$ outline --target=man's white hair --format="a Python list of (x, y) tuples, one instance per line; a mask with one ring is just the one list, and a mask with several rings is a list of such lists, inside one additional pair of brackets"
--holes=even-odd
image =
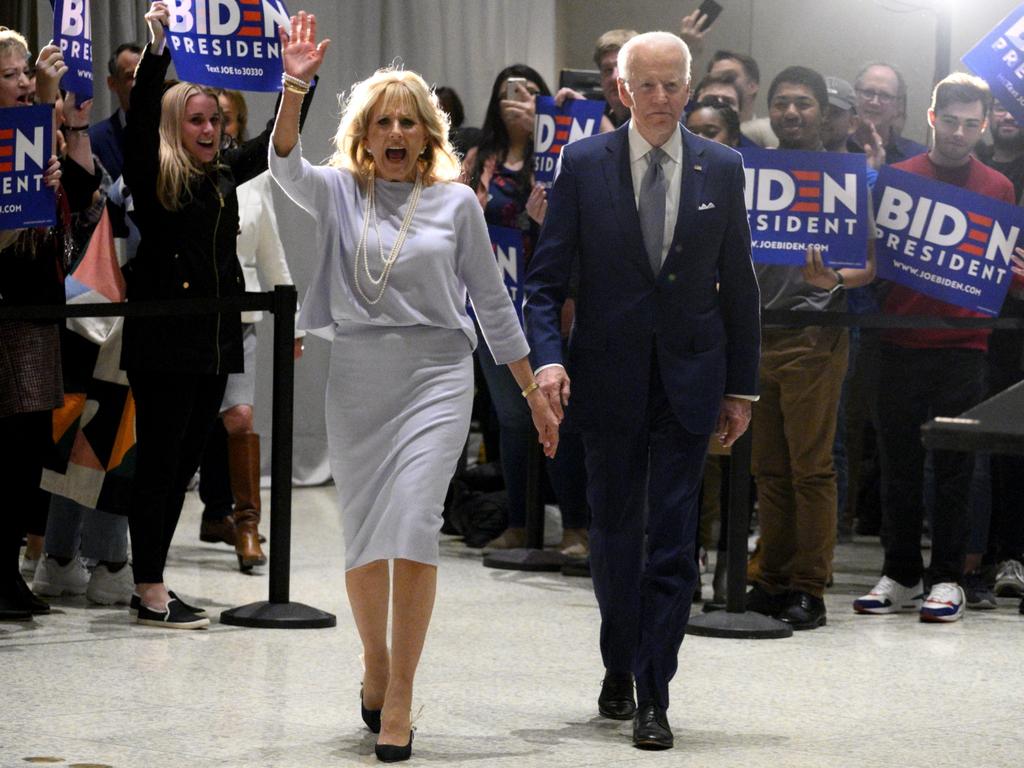
[(690, 80), (691, 60), (691, 53), (685, 42), (675, 34), (663, 31), (651, 31), (631, 37), (620, 49), (618, 53), (617, 62), (619, 77), (625, 81), (629, 80), (630, 65), (632, 57), (636, 48), (653, 45), (666, 45), (676, 47), (681, 55), (682, 69), (680, 73), (684, 82), (688, 85)]

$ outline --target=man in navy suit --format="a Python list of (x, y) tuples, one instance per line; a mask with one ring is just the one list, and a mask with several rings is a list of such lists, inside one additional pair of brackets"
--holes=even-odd
[[(559, 415), (570, 400), (569, 369), (572, 373), (571, 406), (565, 414), (584, 435), (591, 511), (591, 570), (601, 614), (600, 646), (606, 673), (598, 703), (602, 716), (633, 720), (633, 742), (640, 748), (665, 749), (674, 744), (667, 718), (669, 680), (673, 677), (698, 575), (694, 554), (697, 501), (706, 449), (712, 432), (723, 445), (731, 445), (747, 428), (758, 382), (759, 296), (751, 261), (742, 161), (734, 151), (691, 134), (679, 125), (689, 92), (690, 53), (683, 41), (667, 32), (652, 32), (630, 39), (619, 52), (619, 95), (632, 113), (628, 124), (613, 132), (577, 141), (562, 151), (561, 171), (550, 192), (548, 211), (526, 280), (526, 326), (539, 383)], [(562, 360), (559, 312), (575, 270), (579, 270), (575, 321), (566, 361)]]
[(118, 102), (118, 107), (110, 117), (92, 126), (89, 132), (90, 142), (94, 152), (114, 181), (120, 176), (123, 162), (123, 134), (129, 102), (129, 95), (134, 82), (134, 76), (141, 54), (141, 48), (132, 42), (119, 45), (108, 62), (108, 70), (107, 85), (116, 97)]

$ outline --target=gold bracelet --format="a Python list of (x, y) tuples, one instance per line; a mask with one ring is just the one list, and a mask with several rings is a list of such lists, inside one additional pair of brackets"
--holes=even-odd
[(284, 83), (284, 90), (304, 97), (304, 96), (308, 94), (309, 90), (308, 88), (304, 90), (294, 86), (289, 83)]
[(521, 393), (524, 398), (528, 398), (529, 395), (536, 390), (539, 389), (539, 385), (536, 380), (534, 381), (521, 391)]

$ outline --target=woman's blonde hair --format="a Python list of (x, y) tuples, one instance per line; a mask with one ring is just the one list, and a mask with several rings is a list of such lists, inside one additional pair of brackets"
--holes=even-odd
[(159, 130), (160, 141), (159, 154), (159, 167), (157, 181), (157, 197), (162, 206), (168, 210), (178, 211), (191, 196), (189, 185), (193, 178), (203, 173), (203, 166), (183, 147), (181, 127), (188, 99), (196, 95), (205, 95), (211, 97), (220, 113), (216, 90), (187, 82), (179, 82), (166, 89), (162, 97)]
[(437, 97), (420, 75), (414, 72), (390, 67), (380, 69), (367, 79), (353, 85), (343, 104), (340, 124), (334, 139), (335, 151), (328, 161), (329, 166), (350, 170), (363, 182), (369, 180), (374, 171), (374, 163), (364, 144), (372, 114), (379, 104), (387, 108), (394, 106), (416, 116), (426, 130), (427, 142), (423, 153), (417, 162), (425, 185), (459, 179), (461, 166), (449, 140), (449, 118), (439, 105)]
[(13, 52), (23, 55), (27, 59), (29, 55), (29, 50), (26, 38), (18, 32), (5, 26), (0, 26), (0, 56)]

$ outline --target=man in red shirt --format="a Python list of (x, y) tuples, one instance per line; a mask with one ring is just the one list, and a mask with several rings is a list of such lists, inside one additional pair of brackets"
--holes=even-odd
[[(932, 549), (930, 566), (925, 573), (921, 551), (923, 470), (925, 451), (920, 438), (920, 426), (931, 417), (958, 415), (982, 400), (985, 362), (989, 329), (894, 329), (883, 332), (879, 389), (880, 442), (883, 482), (883, 539), (886, 554), (881, 578), (871, 592), (853, 602), (857, 613), (878, 614), (919, 610), (921, 621), (952, 622), (963, 616), (965, 597), (960, 582), (968, 534), (968, 497), (974, 454), (936, 450), (933, 455), (937, 499), (932, 521)], [(1015, 205), (1014, 188), (1008, 179), (971, 156), (985, 129), (993, 97), (984, 81), (964, 73), (953, 73), (936, 85), (927, 118), (934, 131), (934, 148), (892, 166)], [(946, 317), (983, 317), (977, 313), (934, 299), (907, 287), (894, 283), (883, 301), (883, 313), (894, 315), (928, 315)]]

